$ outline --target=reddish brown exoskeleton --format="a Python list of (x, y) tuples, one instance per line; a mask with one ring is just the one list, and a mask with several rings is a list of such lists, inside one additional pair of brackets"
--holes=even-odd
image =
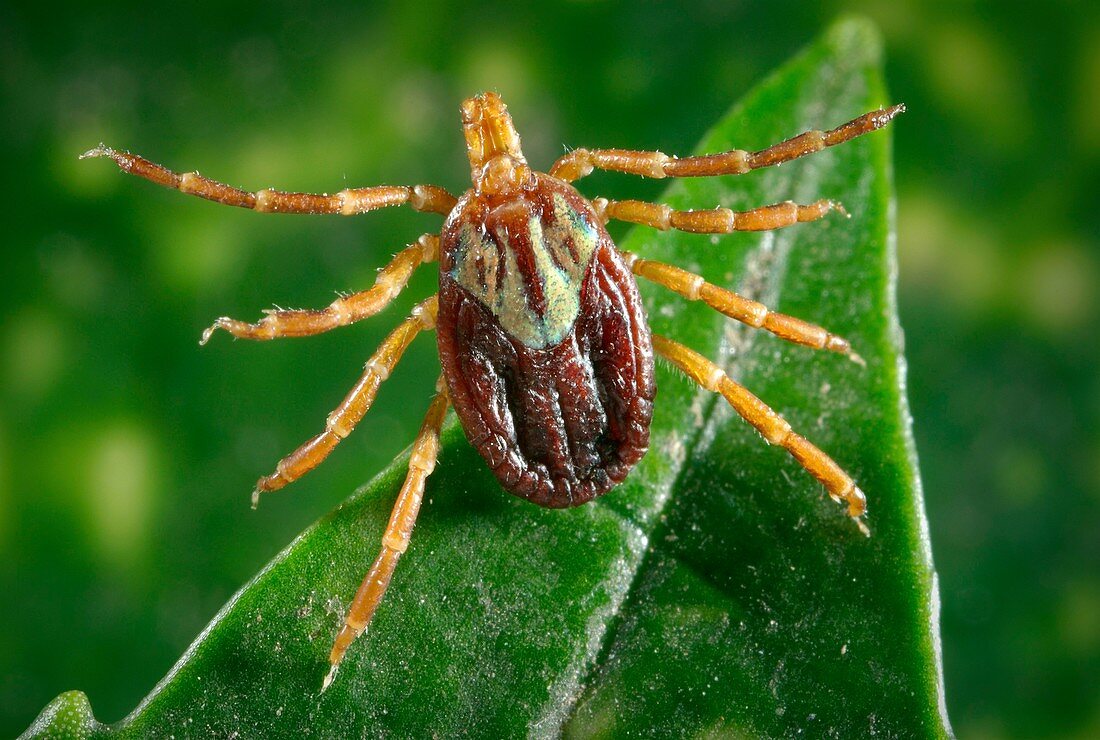
[(905, 109), (900, 105), (868, 113), (829, 131), (813, 130), (754, 153), (741, 150), (680, 159), (655, 152), (577, 149), (558, 160), (547, 175), (530, 169), (521, 151), (519, 136), (499, 95), (487, 93), (463, 102), (462, 117), (473, 187), (457, 199), (439, 186), (384, 186), (343, 190), (333, 195), (268, 191), (246, 192), (192, 173), (177, 174), (141, 157), (99, 146), (83, 157), (109, 156), (126, 172), (211, 200), (265, 212), (358, 214), (401, 203), (447, 216), (440, 235), (425, 234), (386, 265), (371, 289), (337, 299), (324, 310), (272, 311), (255, 324), (222, 317), (203, 334), (204, 344), (219, 327), (237, 337), (260, 340), (316, 334), (366, 318), (382, 310), (402, 289), (422, 262), (440, 261), (439, 294), (421, 302), (372, 355), (360, 380), (328, 418), (324, 430), (279, 462), (273, 474), (259, 479), (252, 498), (284, 487), (321, 463), (367, 412), (378, 390), (413, 339), (423, 330), (436, 328), (442, 372), (435, 395), (412, 449), (407, 477), (398, 496), (378, 556), (359, 589), (333, 645), (323, 688), (331, 683), (348, 647), (367, 627), (410, 540), (426, 483), (439, 455), (439, 433), (449, 405), (454, 407), (466, 435), (507, 491), (545, 507), (578, 506), (608, 491), (623, 479), (647, 451), (655, 387), (653, 368), (655, 350), (703, 387), (719, 394), (770, 443), (782, 446), (840, 502), (865, 534), (866, 498), (851, 478), (827, 455), (791, 429), (783, 418), (707, 359), (669, 338), (651, 334), (635, 283), (636, 274), (664, 286), (691, 300), (700, 300), (729, 317), (803, 345), (846, 354), (858, 361), (847, 341), (823, 329), (706, 282), (703, 277), (618, 250), (603, 225), (610, 219), (701, 233), (769, 230), (818, 219), (841, 205), (825, 199), (806, 206), (787, 201), (738, 213), (726, 208), (680, 212), (659, 204), (584, 198), (570, 183), (598, 168), (657, 178), (737, 174), (785, 162), (880, 128)]

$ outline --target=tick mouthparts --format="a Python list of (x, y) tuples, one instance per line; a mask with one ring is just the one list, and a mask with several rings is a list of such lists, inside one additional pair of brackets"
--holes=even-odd
[(526, 163), (520, 145), (520, 138), (505, 104), (497, 93), (488, 92), (464, 101), (461, 107), (462, 121), (472, 170), (478, 171), (489, 161), (502, 154), (507, 155), (521, 163)]

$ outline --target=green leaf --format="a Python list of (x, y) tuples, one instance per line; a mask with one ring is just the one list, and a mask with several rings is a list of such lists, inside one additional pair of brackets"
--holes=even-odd
[[(453, 421), (444, 434), (443, 460), (432, 478), (413, 543), (369, 632), (353, 646), (333, 687), (319, 695), (329, 647), (351, 596), (374, 554), (407, 462), (404, 457), (295, 540), (227, 604), (169, 674), (128, 718), (110, 728), (96, 723), (84, 695), (72, 691), (53, 701), (27, 733), (31, 735), (216, 736), (350, 735), (606, 736), (817, 735), (950, 735), (940, 680), (936, 591), (904, 391), (904, 363), (895, 304), (894, 215), (888, 129), (781, 167), (742, 176), (675, 182), (663, 200), (677, 207), (747, 207), (784, 200), (840, 199), (852, 214), (769, 233), (712, 237), (636, 228), (621, 246), (645, 256), (677, 264), (849, 338), (868, 366), (785, 343), (648, 284), (642, 286), (653, 328), (714, 358), (855, 476), (869, 497), (872, 538), (865, 538), (784, 451), (769, 447), (719, 399), (661, 366), (651, 451), (625, 483), (595, 504), (568, 511), (547, 511), (504, 494)], [(885, 103), (878, 36), (864, 21), (844, 21), (756, 88), (703, 140), (699, 152), (761, 147), (808, 128), (832, 126)]]

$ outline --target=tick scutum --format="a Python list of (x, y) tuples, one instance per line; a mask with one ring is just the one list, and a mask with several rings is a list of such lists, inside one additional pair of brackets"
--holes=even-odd
[(441, 234), (438, 343), (441, 362), (452, 401), (466, 434), (506, 490), (542, 506), (560, 508), (584, 504), (618, 484), (647, 450), (654, 392), (652, 341), (633, 275), (590, 206), (570, 185), (546, 174), (533, 174), (525, 188), (504, 200), (471, 191), (461, 198)]

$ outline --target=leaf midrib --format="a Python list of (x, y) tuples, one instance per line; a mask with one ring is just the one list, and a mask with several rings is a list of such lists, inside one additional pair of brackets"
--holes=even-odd
[[(586, 662), (566, 710), (553, 713), (563, 720), (554, 730), (557, 736), (575, 715), (576, 708), (592, 687), (592, 681), (613, 647), (627, 607), (658, 549), (652, 545), (655, 536), (669, 527), (665, 513), (678, 495), (690, 466), (707, 443), (716, 422), (728, 418), (733, 412), (720, 395), (700, 388), (692, 402), (703, 404), (702, 421), (685, 439), (685, 453), (678, 462), (669, 487), (669, 493), (648, 516), (650, 527), (602, 499), (593, 502), (603, 511), (613, 512), (618, 519), (636, 527), (644, 536), (645, 547), (622, 597), (607, 619), (598, 649)], [(747, 270), (739, 282), (737, 291), (740, 295), (772, 307), (777, 305), (782, 283), (787, 274), (788, 256), (798, 234), (797, 229), (820, 228), (821, 224), (797, 224), (786, 229), (760, 233), (758, 243), (741, 254), (741, 266)], [(725, 323), (717, 341), (719, 359), (710, 358), (729, 375), (735, 378), (751, 359), (752, 351), (763, 331), (721, 316), (720, 322)], [(825, 166), (836, 153), (827, 150), (814, 154), (813, 160), (800, 162), (803, 176), (798, 179), (792, 198), (801, 203), (814, 198)], [(663, 558), (686, 568), (697, 576), (704, 576), (695, 566), (674, 554), (662, 553)], [(682, 180), (669, 188), (661, 197), (661, 202), (684, 193)], [(729, 601), (733, 600), (712, 577), (703, 577), (703, 581)], [(728, 120), (740, 116), (747, 103), (743, 100), (721, 120)], [(755, 272), (747, 272), (763, 255), (767, 262)], [(643, 227), (634, 227), (622, 241), (627, 244)], [(544, 716), (528, 726), (541, 726), (548, 717)], [(736, 346), (736, 352), (729, 352), (731, 344)], [(837, 88), (852, 83), (844, 80)], [(736, 339), (729, 339), (731, 333), (736, 333)], [(775, 75), (760, 86), (766, 86)], [(703, 140), (714, 138), (709, 133)]]
[[(564, 727), (575, 715), (576, 707), (591, 688), (593, 677), (602, 665), (613, 646), (623, 619), (623, 611), (631, 601), (638, 584), (642, 579), (658, 549), (651, 544), (655, 535), (668, 526), (663, 515), (678, 495), (685, 476), (717, 419), (727, 418), (732, 412), (720, 395), (700, 388), (693, 401), (703, 403), (702, 423), (693, 429), (685, 442), (685, 452), (672, 477), (669, 493), (650, 517), (651, 524), (648, 530), (643, 524), (600, 499), (595, 502), (600, 509), (614, 514), (616, 518), (637, 528), (645, 539), (645, 547), (622, 597), (607, 619), (598, 648), (581, 673), (576, 690), (572, 695), (564, 712), (555, 712), (563, 721), (554, 731), (559, 736)], [(742, 279), (741, 286), (760, 279), (760, 288), (739, 290), (739, 294), (756, 301), (777, 291), (786, 273), (787, 256), (794, 233), (764, 235), (757, 246), (744, 252), (744, 264), (751, 264), (752, 259), (771, 250), (772, 254), (762, 274), (749, 274)], [(741, 323), (724, 329), (719, 345), (727, 346), (734, 343), (727, 339), (731, 330), (739, 334), (736, 352), (720, 352), (729, 358), (716, 363), (728, 374), (733, 375), (750, 354), (761, 333)], [(678, 556), (664, 554), (666, 558), (699, 575), (698, 569)], [(733, 600), (712, 578), (705, 581), (728, 601)], [(542, 726), (545, 717), (530, 726)], [(768, 243), (770, 237), (775, 243), (769, 250)]]

